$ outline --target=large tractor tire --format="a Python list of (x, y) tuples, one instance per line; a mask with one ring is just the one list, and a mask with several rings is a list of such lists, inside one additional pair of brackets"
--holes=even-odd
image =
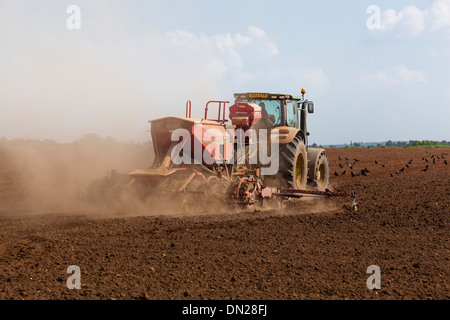
[(308, 148), (308, 185), (320, 191), (324, 191), (328, 188), (329, 180), (329, 166), (327, 157), (324, 149)]
[(288, 188), (299, 189), (305, 189), (307, 182), (307, 173), (308, 169), (307, 156), (306, 148), (303, 141), (297, 137), (291, 142), (286, 144), (279, 145), (280, 162), (279, 173)]

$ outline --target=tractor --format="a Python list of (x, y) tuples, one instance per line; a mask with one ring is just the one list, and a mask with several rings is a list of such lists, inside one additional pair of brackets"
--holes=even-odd
[[(195, 207), (204, 207), (206, 203), (200, 199), (231, 206), (251, 206), (275, 201), (279, 204), (287, 198), (347, 196), (355, 196), (344, 192), (332, 192), (328, 189), (329, 179), (329, 165), (324, 149), (308, 147), (307, 114), (314, 112), (314, 103), (305, 98), (305, 89), (301, 89), (301, 95), (277, 94), (262, 92), (236, 93), (234, 102), (228, 109), (230, 118), (226, 119), (226, 106), (231, 101), (215, 100), (207, 102), (204, 112), (204, 118), (192, 118), (192, 102), (187, 100), (185, 117), (167, 117), (149, 121), (154, 152), (154, 160), (150, 168), (134, 170), (128, 173), (128, 180), (125, 189), (131, 190), (141, 198), (152, 203), (160, 202), (178, 203), (187, 211), (191, 211)], [(115, 178), (106, 183), (115, 191), (123, 189), (110, 181), (114, 180), (127, 181), (126, 177), (115, 173)], [(211, 116), (212, 106), (216, 106), (215, 116)]]

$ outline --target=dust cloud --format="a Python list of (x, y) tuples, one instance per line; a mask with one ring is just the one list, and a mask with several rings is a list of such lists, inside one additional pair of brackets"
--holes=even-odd
[(153, 160), (153, 150), (150, 143), (143, 144), (119, 142), (112, 138), (102, 138), (94, 134), (87, 134), (80, 139), (71, 143), (60, 143), (50, 140), (39, 141), (18, 139), (9, 141), (0, 141), (0, 169), (3, 180), (0, 186), (0, 213), (7, 214), (30, 214), (93, 209), (94, 207), (83, 198), (90, 184), (97, 179), (101, 179), (109, 175), (112, 170), (124, 174), (139, 168), (148, 168)]

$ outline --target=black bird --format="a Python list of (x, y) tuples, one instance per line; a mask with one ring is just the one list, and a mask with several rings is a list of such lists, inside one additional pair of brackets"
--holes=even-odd
[(413, 160), (412, 158), (408, 163), (409, 165), (412, 164)]
[(429, 169), (428, 168), (427, 166), (426, 168), (421, 171), (425, 172)]
[(369, 173), (371, 172), (366, 168), (362, 170), (362, 172)]
[(389, 175), (392, 177), (394, 177), (392, 173)]
[(447, 160), (444, 160), (444, 164), (447, 165)]
[(433, 158), (433, 164), (435, 164), (435, 158)]
[(342, 159), (339, 155), (338, 158), (339, 160), (343, 160)]
[(367, 176), (366, 173), (366, 171), (364, 170), (362, 170), (356, 175), (361, 176), (362, 175), (363, 176)]
[(346, 156), (345, 159), (347, 162), (349, 160)]
[(339, 176), (339, 174), (335, 171), (334, 175), (337, 176)]
[(385, 168), (385, 166), (386, 165), (382, 164), (382, 167)]
[(406, 167), (409, 168), (410, 167), (409, 164), (406, 164)]
[(355, 162), (358, 162), (361, 161), (355, 158), (354, 159)]
[(347, 161), (347, 165), (352, 169), (353, 169), (353, 165), (348, 162)]
[(344, 170), (341, 174), (341, 176), (346, 174), (346, 170)]
[(400, 171), (401, 172), (403, 172), (405, 170), (404, 166)]
[(338, 167), (343, 168), (343, 165), (341, 164), (338, 165), (340, 166)]
[(352, 172), (351, 171), (351, 176), (354, 177), (355, 177), (355, 174)]
[(426, 162), (429, 162), (428, 159), (425, 159)]
[(375, 164), (378, 164), (377, 160), (375, 160)]

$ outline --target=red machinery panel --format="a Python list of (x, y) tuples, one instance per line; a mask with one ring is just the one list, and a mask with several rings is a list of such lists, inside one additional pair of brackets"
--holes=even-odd
[(245, 130), (254, 127), (257, 122), (261, 119), (261, 107), (254, 103), (247, 103), (241, 102), (230, 106), (229, 112), (229, 116), (232, 122), (232, 124), (236, 126)]

